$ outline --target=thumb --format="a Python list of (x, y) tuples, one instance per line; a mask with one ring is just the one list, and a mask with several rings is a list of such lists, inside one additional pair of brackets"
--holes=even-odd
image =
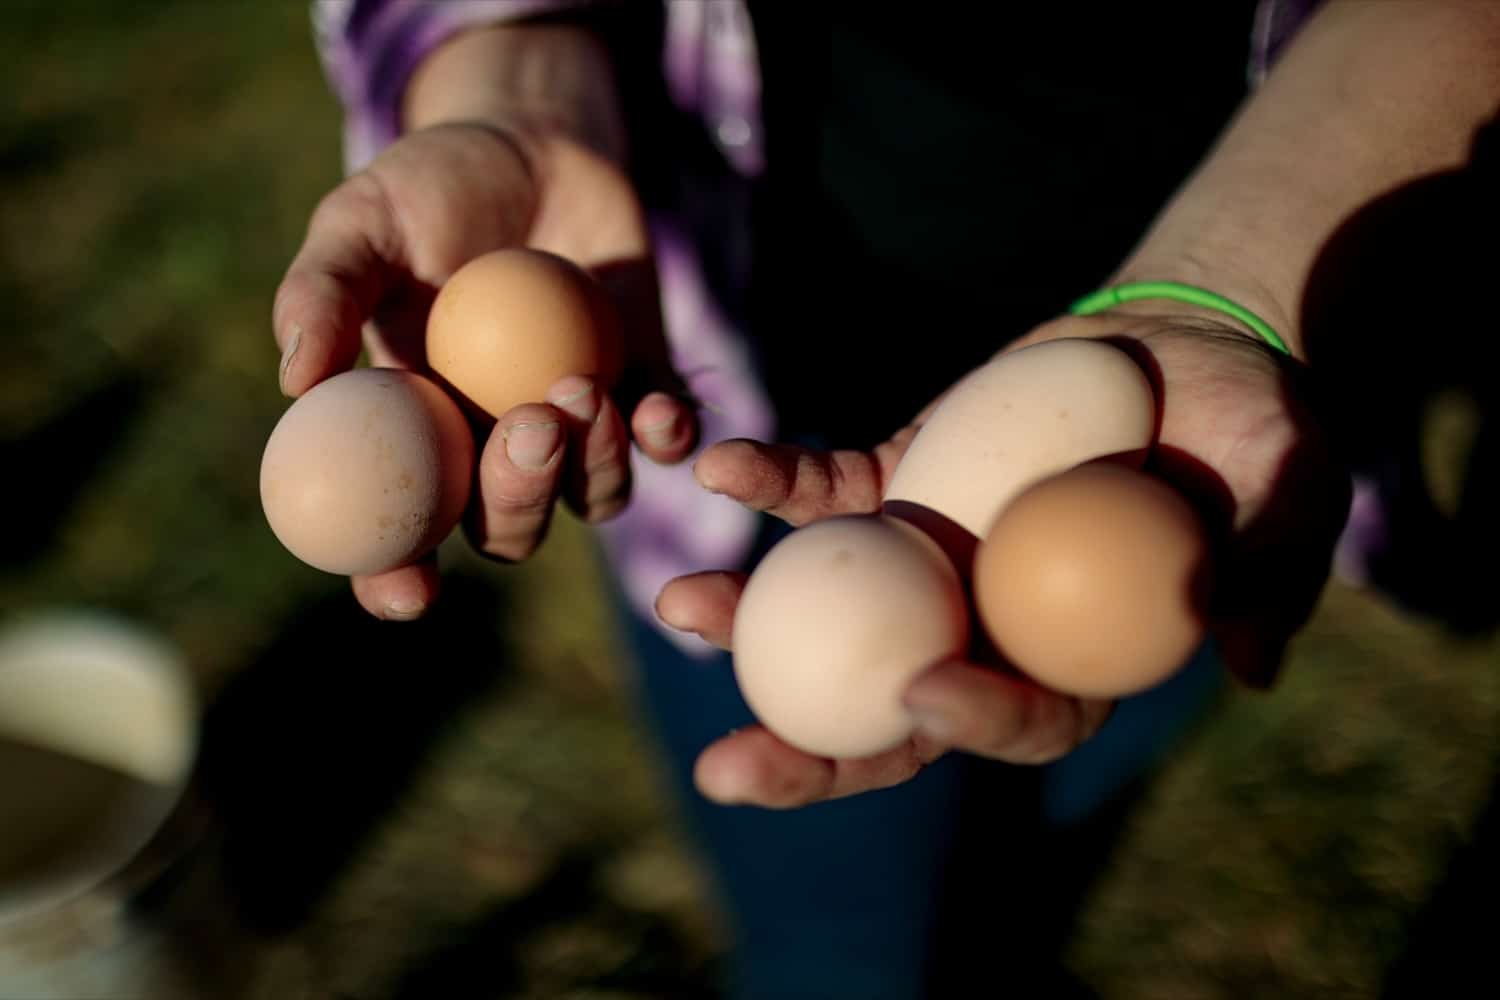
[(277, 290), (272, 311), (273, 334), (282, 353), (279, 378), (283, 393), (295, 397), (329, 376), (352, 367), (361, 349), (361, 328), (392, 283), (393, 269), (387, 258), (395, 227), (374, 180), (360, 173), (342, 184), (322, 201), (311, 218), (306, 237)]

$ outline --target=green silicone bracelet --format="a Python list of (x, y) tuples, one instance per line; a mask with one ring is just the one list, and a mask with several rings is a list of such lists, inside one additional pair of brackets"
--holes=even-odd
[(1069, 308), (1071, 314), (1083, 316), (1091, 315), (1123, 303), (1148, 299), (1165, 299), (1183, 302), (1218, 311), (1242, 322), (1278, 351), (1289, 355), (1290, 351), (1280, 336), (1261, 318), (1238, 304), (1220, 295), (1195, 286), (1174, 282), (1132, 282), (1099, 290), (1076, 301)]

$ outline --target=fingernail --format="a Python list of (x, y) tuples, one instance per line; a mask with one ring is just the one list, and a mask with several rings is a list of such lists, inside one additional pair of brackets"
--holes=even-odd
[(600, 408), (598, 397), (592, 382), (581, 377), (576, 379), (570, 377), (561, 382), (548, 397), (547, 401), (582, 422), (592, 424), (598, 417)]
[(659, 446), (669, 445), (677, 439), (680, 433), (680, 420), (676, 414), (664, 421), (643, 428), (643, 435), (649, 443)]
[(912, 707), (908, 706), (908, 711), (917, 727), (928, 736), (939, 741), (949, 741), (953, 734), (953, 724), (946, 714), (930, 706), (922, 706)]
[(728, 806), (748, 804), (751, 800), (750, 789), (744, 776), (732, 772), (727, 775), (721, 774), (704, 790), (707, 797), (716, 804)]
[(283, 352), (278, 371), (278, 381), (281, 391), (288, 396), (286, 388), (286, 377), (291, 363), (299, 347), (303, 329), (298, 325), (293, 325), (290, 337)]
[(533, 423), (518, 423), (505, 430), (506, 453), (513, 464), (522, 469), (537, 470), (545, 468), (555, 456), (561, 443), (560, 425), (554, 421)]
[(699, 470), (700, 465), (699, 461), (695, 461), (692, 466), (692, 472), (694, 480), (703, 489), (707, 492), (717, 495), (721, 495), (723, 491), (716, 486), (704, 479)]
[(421, 616), (425, 609), (425, 605), (420, 601), (398, 600), (390, 601), (385, 607), (384, 616), (387, 620), (400, 621), (408, 621), (413, 620)]

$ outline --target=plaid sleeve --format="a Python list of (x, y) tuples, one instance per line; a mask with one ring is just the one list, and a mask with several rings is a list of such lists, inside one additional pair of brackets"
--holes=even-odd
[(400, 134), (400, 103), (408, 78), (421, 60), (448, 37), (465, 29), (585, 6), (593, 0), (312, 0), (311, 12), (316, 45), (326, 77), (344, 110), (344, 158), (347, 171), (358, 170)]
[(1258, 0), (1255, 11), (1248, 79), (1254, 87), (1263, 83), (1271, 68), (1298, 31), (1321, 4), (1323, 0)]

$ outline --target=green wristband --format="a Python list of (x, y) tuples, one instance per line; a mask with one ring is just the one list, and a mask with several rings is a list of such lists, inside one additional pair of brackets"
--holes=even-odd
[(1287, 345), (1268, 323), (1247, 309), (1220, 295), (1195, 286), (1174, 282), (1147, 282), (1128, 283), (1099, 290), (1076, 301), (1069, 308), (1070, 313), (1081, 316), (1091, 315), (1126, 302), (1150, 299), (1165, 299), (1183, 302), (1224, 313), (1246, 325), (1279, 352), (1290, 355)]

